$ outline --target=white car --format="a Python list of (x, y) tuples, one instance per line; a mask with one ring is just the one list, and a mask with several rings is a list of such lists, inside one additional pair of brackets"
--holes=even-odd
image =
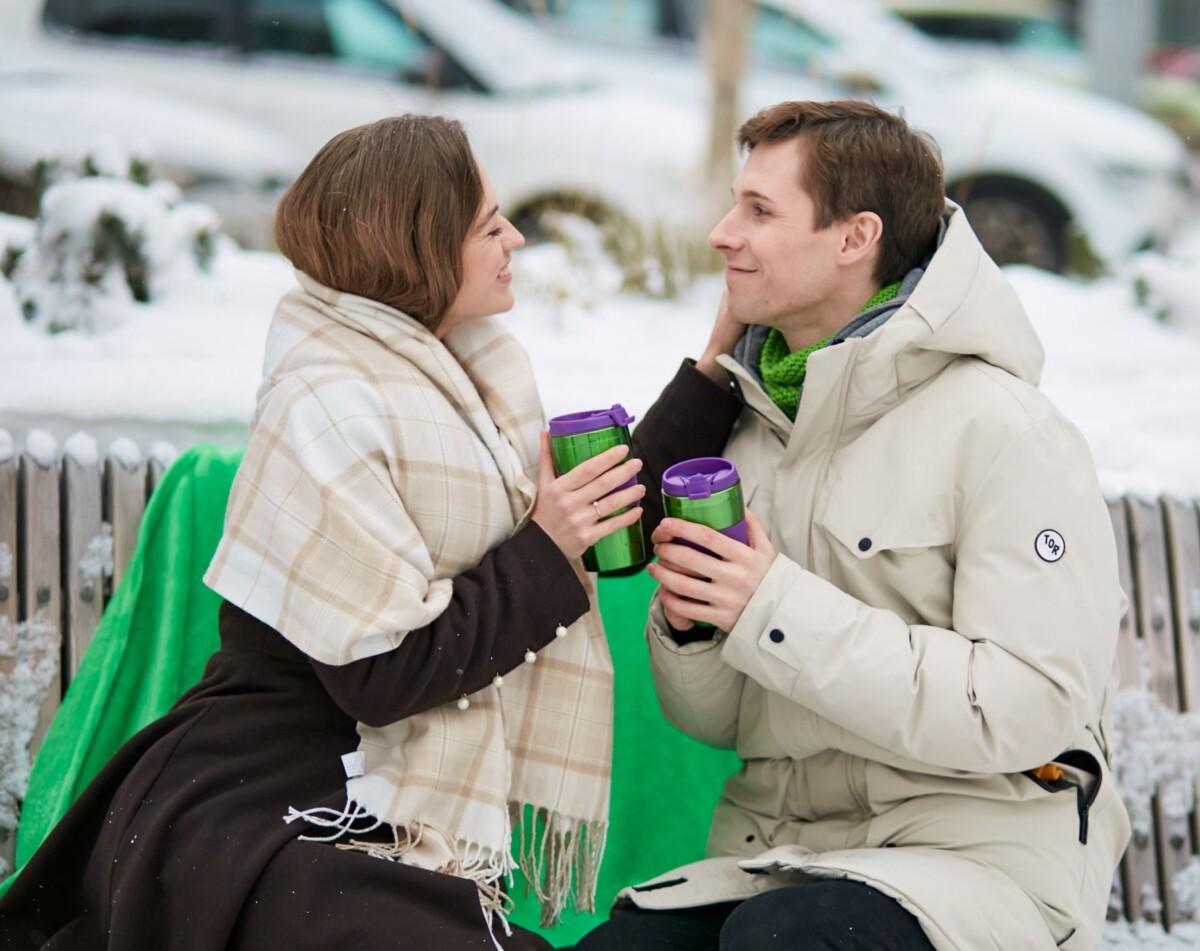
[[(285, 141), (292, 172), (336, 131), (383, 115), (407, 111), (438, 112), (462, 117), (509, 214), (526, 225), (545, 209), (578, 208), (598, 219), (610, 212), (701, 240), (715, 214), (702, 192), (701, 166), (708, 128), (707, 81), (692, 38), (679, 37), (677, 56), (654, 55), (637, 48), (557, 41), (494, 0), (60, 0), (5, 0), (0, 5), (0, 34), (26, 64), (139, 87), (234, 115)], [(1109, 260), (1170, 236), (1184, 206), (1184, 150), (1169, 132), (1146, 118), (1088, 95), (1031, 84), (1022, 88), (968, 68), (905, 25), (861, 0), (758, 0), (752, 40), (756, 65), (745, 87), (744, 112), (784, 98), (837, 98), (865, 89), (884, 106), (903, 106), (913, 123), (933, 134), (942, 148), (950, 193), (964, 202), (981, 238), (997, 258), (1062, 269), (1068, 264), (1068, 224), (1076, 225), (1096, 252)], [(690, 5), (693, 29), (697, 0), (571, 0), (566, 9), (595, 14), (588, 36), (594, 39), (612, 10), (654, 35), (685, 20), (645, 16), (667, 2)], [(0, 54), (0, 81), (11, 60)]]
[[(942, 149), (949, 195), (963, 203), (984, 244), (1001, 263), (1027, 261), (1058, 271), (1073, 263), (1072, 232), (1082, 235), (1096, 254), (1110, 262), (1138, 249), (1167, 242), (1179, 223), (1188, 195), (1187, 156), (1182, 144), (1165, 126), (1138, 112), (1092, 94), (969, 64), (872, 3), (858, 0), (753, 0), (755, 11), (750, 33), (751, 67), (742, 85), (744, 113), (778, 100), (811, 96), (814, 81), (823, 84), (822, 98), (852, 95), (903, 110), (911, 123), (933, 135)], [(621, 72), (635, 81), (656, 82), (658, 73), (639, 74), (642, 65), (670, 61), (677, 71), (691, 64), (692, 84), (701, 98), (707, 93), (700, 58), (702, 19), (700, 0), (507, 0), (566, 42), (618, 64)]]
[[(596, 218), (614, 212), (645, 223), (660, 221), (682, 230), (701, 227), (691, 196), (705, 143), (706, 119), (703, 110), (625, 86), (602, 84), (534, 26), (502, 6), (486, 0), (196, 0), (186, 3), (148, 0), (4, 0), (0, 5), (0, 38), (19, 51), (22, 67), (71, 71), (72, 75), (144, 89), (247, 122), (284, 144), (272, 158), (294, 176), (313, 153), (337, 131), (390, 114), (412, 111), (447, 114), (463, 119), (509, 216), (528, 225), (543, 209), (579, 209)], [(208, 145), (175, 128), (182, 151), (204, 152)], [(4, 112), (3, 84), (12, 77), (8, 59), (0, 54), (0, 118)]]
[(1051, 0), (965, 0), (884, 0), (886, 8), (944, 46), (971, 58), (987, 56), (993, 60), (1053, 81), (1084, 87), (1090, 82), (1088, 56), (1080, 36), (1068, 28), (1062, 9)]

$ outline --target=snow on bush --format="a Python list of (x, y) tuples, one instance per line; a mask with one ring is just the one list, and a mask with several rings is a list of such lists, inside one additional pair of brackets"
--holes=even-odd
[(1184, 920), (1195, 922), (1200, 918), (1200, 858), (1193, 856), (1188, 865), (1183, 869), (1176, 873), (1171, 882), (1171, 888), (1178, 903), (1180, 915)]
[[(1115, 696), (1113, 706), (1113, 762), (1116, 784), (1130, 817), (1133, 841), (1144, 841), (1155, 836), (1153, 806), (1156, 800), (1167, 837), (1188, 835), (1189, 814), (1196, 808), (1195, 789), (1200, 770), (1200, 712), (1181, 713), (1167, 708), (1149, 688), (1149, 671), (1143, 649), (1139, 656), (1140, 685), (1123, 688)], [(1106, 930), (1104, 948), (1200, 947), (1200, 885), (1200, 859), (1194, 859), (1169, 882), (1177, 901), (1179, 917), (1187, 924), (1173, 926), (1169, 945), (1154, 938), (1154, 932), (1141, 927), (1146, 922)], [(1144, 883), (1141, 898), (1142, 913), (1151, 922), (1161, 921), (1163, 909), (1161, 900), (1152, 884)]]
[(1157, 697), (1144, 688), (1125, 688), (1114, 698), (1114, 764), (1117, 784), (1129, 813), (1134, 837), (1147, 838), (1153, 835), (1152, 796), (1157, 795), (1163, 819), (1168, 823), (1168, 832), (1186, 835), (1188, 816), (1194, 806), (1196, 777), (1200, 772), (1200, 713), (1175, 713), (1165, 707)]
[[(114, 154), (89, 155), (79, 168), (59, 163), (40, 163), (34, 175), (43, 187), (36, 230), (26, 243), (9, 238), (0, 257), (0, 274), (10, 281), (23, 319), (51, 333), (69, 330), (97, 331), (116, 325), (131, 302), (147, 303), (154, 299), (166, 274), (183, 266), (199, 272), (209, 269), (220, 235), (217, 214), (206, 206), (183, 202), (178, 188), (170, 182), (149, 182), (147, 161)], [(4, 299), (0, 294), (0, 322), (4, 317)]]
[[(17, 828), (19, 805), (25, 794), (31, 763), (29, 745), (37, 725), (38, 715), (58, 672), (60, 638), (58, 628), (46, 619), (43, 611), (33, 618), (16, 625), (0, 616), (0, 829), (10, 834)], [(7, 863), (0, 857), (0, 877), (8, 873)]]
[(1157, 318), (1167, 324), (1200, 334), (1200, 279), (1194, 259), (1184, 254), (1166, 254), (1146, 252), (1135, 257), (1129, 262), (1127, 269), (1137, 300)]
[(1103, 951), (1181, 951), (1192, 948), (1200, 948), (1200, 926), (1188, 923), (1177, 924), (1168, 935), (1159, 924), (1142, 921), (1133, 923), (1118, 921), (1109, 923), (1104, 930), (1102, 945)]

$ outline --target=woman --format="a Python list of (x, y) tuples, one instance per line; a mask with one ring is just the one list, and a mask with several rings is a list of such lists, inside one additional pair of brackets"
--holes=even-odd
[(504, 216), (458, 122), (410, 114), (338, 134), (319, 152), (279, 203), (277, 245), (296, 267), (298, 286), (281, 299), (267, 337), (264, 378), (248, 445), (229, 500), (224, 535), (204, 581), (223, 597), (220, 646), (200, 683), (121, 750), (57, 827), (0, 903), (0, 946), (16, 948), (332, 948), (545, 949), (545, 940), (504, 922), (503, 878), (514, 865), (508, 848), (514, 825), (520, 836), (520, 865), (542, 901), (545, 922), (558, 918), (574, 878), (576, 904), (590, 907), (606, 823), (611, 726), (611, 666), (592, 590), (577, 558), (597, 539), (638, 519), (638, 507), (599, 521), (640, 498), (641, 487), (615, 491), (641, 468), (621, 446), (555, 479), (526, 354), (489, 316), (512, 308), (510, 256), (524, 241)]

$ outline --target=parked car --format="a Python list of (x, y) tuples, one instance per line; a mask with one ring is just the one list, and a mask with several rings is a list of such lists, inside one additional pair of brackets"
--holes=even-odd
[(146, 88), (68, 72), (10, 67), (0, 73), (0, 212), (33, 216), (37, 210), (36, 163), (47, 158), (78, 167), (86, 163), (113, 171), (112, 165), (148, 157), (151, 177), (173, 180), (189, 198), (212, 205), (222, 215), (228, 233), (248, 244), (261, 244), (266, 237), (265, 223), (284, 183), (306, 157), (288, 140), (244, 118), (197, 103), (186, 103)]
[(925, 35), (969, 56), (986, 55), (999, 62), (1052, 80), (1082, 87), (1087, 85), (1089, 69), (1086, 50), (1080, 36), (1069, 26), (1061, 6), (1050, 0), (986, 0), (971, 2), (960, 0), (886, 0), (885, 6)]
[[(1056, 271), (1067, 267), (1072, 258), (1072, 233), (1081, 234), (1100, 257), (1112, 261), (1134, 250), (1167, 242), (1178, 225), (1188, 191), (1186, 151), (1169, 129), (1138, 112), (1090, 94), (991, 69), (976, 68), (874, 4), (858, 0), (757, 0), (749, 38), (751, 65), (743, 86), (743, 112), (786, 98), (803, 98), (816, 78), (824, 85), (824, 97), (852, 94), (904, 111), (911, 122), (933, 135), (942, 149), (948, 192), (962, 203), (987, 249), (1002, 263), (1025, 261)], [(691, 61), (694, 87), (703, 91), (701, 0), (505, 0), (566, 42), (610, 58), (635, 82), (644, 63)]]
[[(219, 111), (286, 143), (274, 157), (293, 177), (318, 147), (339, 130), (389, 114), (411, 111), (451, 114), (463, 120), (510, 216), (529, 225), (548, 209), (575, 208), (593, 217), (667, 223), (677, 229), (697, 228), (689, 195), (705, 144), (706, 118), (701, 111), (640, 90), (603, 83), (530, 23), (491, 0), (191, 0), (186, 4), (142, 0), (6, 0), (0, 7), (0, 37), (18, 52), (22, 67), (71, 72), (88, 80), (150, 89), (190, 107)], [(0, 87), (11, 78), (8, 58), (0, 55)], [(190, 136), (176, 128), (184, 144)]]
[[(594, 22), (584, 39), (554, 38), (496, 0), (191, 0), (186, 4), (146, 0), (6, 0), (0, 7), (0, 34), (26, 65), (135, 86), (237, 116), (286, 141), (292, 154), (309, 155), (339, 129), (391, 113), (414, 110), (448, 113), (464, 119), (508, 212), (527, 225), (554, 208), (579, 208), (592, 217), (661, 223), (682, 234), (703, 235), (712, 210), (697, 199), (708, 124), (707, 81), (697, 48), (698, 0), (573, 0), (562, 9), (575, 17), (625, 11), (619, 36), (607, 37)], [(1069, 225), (1075, 225), (1100, 255), (1109, 259), (1169, 237), (1183, 205), (1183, 150), (1160, 125), (1084, 94), (1007, 84), (968, 68), (898, 20), (856, 0), (758, 0), (752, 40), (756, 65), (745, 87), (744, 112), (778, 99), (869, 95), (888, 107), (904, 107), (913, 123), (933, 134), (942, 148), (950, 192), (964, 202), (984, 242), (1000, 261), (1027, 261), (1056, 270), (1067, 266)], [(662, 55), (622, 42), (633, 26), (671, 52)]]
[[(886, 0), (890, 9), (926, 35), (972, 60), (996, 63), (1054, 81), (1082, 88), (1091, 86), (1093, 66), (1082, 38), (1069, 27), (1050, 0), (1026, 0), (1014, 4), (1012, 0)], [(1169, 127), (1194, 150), (1200, 147), (1200, 70), (1196, 70), (1200, 56), (1167, 49), (1150, 54), (1136, 86), (1137, 106)]]

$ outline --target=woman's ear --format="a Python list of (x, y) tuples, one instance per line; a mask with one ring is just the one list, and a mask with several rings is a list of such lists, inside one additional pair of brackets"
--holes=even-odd
[(881, 218), (875, 212), (863, 211), (850, 216), (846, 221), (843, 230), (843, 244), (839, 254), (844, 264), (856, 263), (874, 252), (882, 238), (883, 226)]

